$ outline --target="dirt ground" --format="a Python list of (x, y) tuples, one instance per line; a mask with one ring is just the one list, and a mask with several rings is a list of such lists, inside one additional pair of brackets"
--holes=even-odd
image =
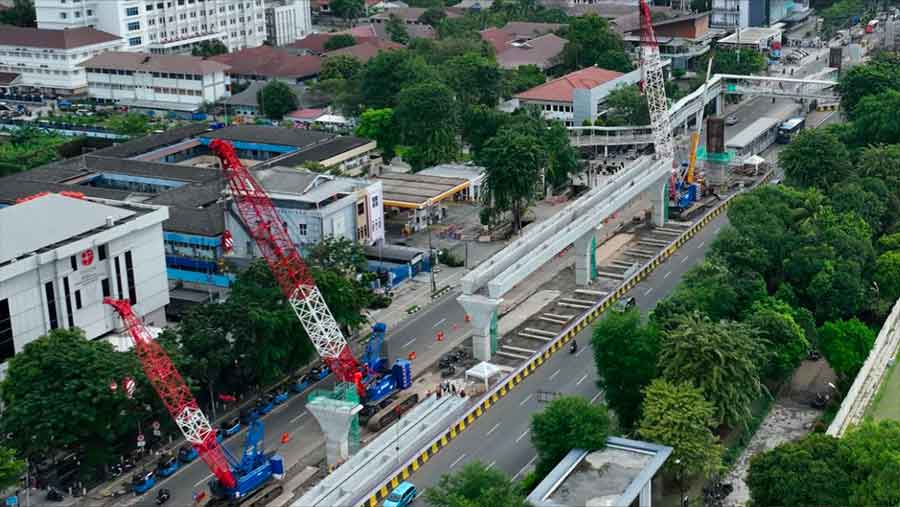
[(822, 414), (821, 410), (812, 408), (810, 403), (819, 392), (826, 393), (831, 391), (828, 383), (834, 383), (836, 377), (833, 371), (823, 358), (816, 361), (804, 361), (794, 373), (789, 383), (784, 386), (778, 394), (777, 400), (729, 474), (726, 480), (734, 486), (733, 493), (725, 500), (725, 505), (736, 507), (745, 505), (749, 499), (749, 491), (744, 480), (748, 471), (750, 459), (756, 454), (773, 448), (783, 443), (801, 438), (812, 431), (814, 423)]

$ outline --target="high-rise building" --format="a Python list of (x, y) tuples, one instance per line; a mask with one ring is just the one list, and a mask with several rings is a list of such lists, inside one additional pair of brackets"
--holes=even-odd
[(310, 0), (273, 0), (265, 3), (265, 12), (267, 40), (272, 46), (280, 46), (289, 44), (310, 34), (312, 30)]
[(770, 26), (795, 14), (808, 10), (808, 2), (804, 1), (782, 0), (712, 0), (712, 10), (710, 20), (710, 26), (717, 28), (733, 29), (739, 26), (743, 28), (752, 27), (763, 27)]
[(263, 0), (34, 0), (39, 28), (62, 29), (89, 26), (118, 36), (126, 41), (126, 50), (161, 54), (189, 52), (196, 43), (219, 38), (231, 51), (260, 45), (266, 40), (266, 24)]

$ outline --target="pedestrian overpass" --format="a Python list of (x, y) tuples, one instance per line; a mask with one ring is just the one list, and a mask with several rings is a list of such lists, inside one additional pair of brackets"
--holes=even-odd
[[(700, 112), (708, 103), (715, 102), (717, 116), (722, 113), (724, 95), (739, 95), (757, 97), (789, 98), (820, 101), (832, 103), (840, 100), (836, 89), (837, 81), (820, 79), (832, 75), (837, 69), (828, 68), (810, 78), (797, 78), (778, 76), (762, 76), (718, 74), (711, 77), (705, 95), (702, 87), (676, 102), (670, 108), (670, 117), (673, 128), (682, 127), (686, 130), (690, 121), (695, 125), (700, 119)], [(653, 144), (653, 138), (650, 126), (631, 126), (609, 127), (597, 126), (568, 128), (572, 145), (578, 147), (605, 146), (603, 147)]]
[(587, 286), (597, 275), (595, 254), (597, 229), (603, 226), (603, 222), (645, 192), (649, 192), (652, 209), (652, 223), (663, 226), (667, 201), (666, 185), (672, 171), (672, 160), (660, 160), (650, 157), (641, 157), (607, 180), (604, 185), (592, 189), (546, 220), (527, 227), (519, 238), (466, 274), (461, 280), (462, 294), (457, 299), (470, 317), (473, 330), (473, 353), (479, 360), (489, 360), (496, 347), (496, 330), (497, 310), (504, 294), (570, 245), (574, 244), (576, 283)]

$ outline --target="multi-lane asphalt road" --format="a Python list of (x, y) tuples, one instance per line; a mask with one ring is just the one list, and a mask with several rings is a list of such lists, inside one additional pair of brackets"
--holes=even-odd
[[(542, 410), (541, 391), (583, 396), (593, 402), (602, 402), (602, 394), (596, 386), (596, 373), (590, 343), (592, 327), (588, 327), (575, 337), (579, 344), (579, 352), (573, 356), (566, 348), (559, 351), (472, 424), (448, 447), (430, 459), (410, 479), (421, 491), (435, 485), (443, 474), (452, 473), (467, 463), (477, 460), (492, 468), (500, 470), (519, 480), (533, 465), (537, 454), (531, 444), (529, 431), (531, 414)], [(701, 261), (720, 228), (728, 222), (723, 213), (710, 222), (643, 281), (632, 289), (628, 295), (634, 296), (642, 313), (651, 310), (659, 300), (670, 294), (687, 270)], [(416, 505), (425, 505), (421, 499)]]

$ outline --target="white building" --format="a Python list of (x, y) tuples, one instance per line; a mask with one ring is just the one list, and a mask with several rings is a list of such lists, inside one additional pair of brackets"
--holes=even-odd
[(230, 80), (226, 72), (231, 67), (217, 62), (187, 55), (155, 55), (147, 53), (112, 52), (101, 54), (79, 65), (86, 70), (90, 97), (142, 109), (153, 110), (194, 112), (203, 102), (212, 103), (230, 95)]
[(121, 323), (111, 307), (102, 303), (104, 297), (128, 299), (147, 325), (165, 325), (164, 307), (169, 303), (162, 225), (168, 217), (167, 208), (112, 201), (82, 199), (54, 194), (50, 194), (0, 209), (0, 297), (0, 361), (6, 361), (30, 342), (56, 328), (80, 328), (90, 340), (121, 328)]
[(87, 89), (87, 80), (83, 69), (78, 64), (103, 52), (120, 50), (124, 43), (119, 37), (88, 27), (65, 30), (50, 30), (0, 25), (0, 73), (17, 74), (16, 86), (29, 86), (48, 94), (65, 95), (81, 93)]
[(265, 13), (267, 40), (272, 46), (284, 46), (304, 37), (312, 32), (310, 0), (274, 0), (266, 3), (265, 8)]
[(89, 26), (123, 37), (130, 51), (147, 51), (160, 54), (190, 52), (192, 46), (204, 40), (219, 39), (231, 50), (260, 46), (266, 38), (266, 33), (263, 0), (54, 0), (35, 0), (38, 28), (59, 29)]

